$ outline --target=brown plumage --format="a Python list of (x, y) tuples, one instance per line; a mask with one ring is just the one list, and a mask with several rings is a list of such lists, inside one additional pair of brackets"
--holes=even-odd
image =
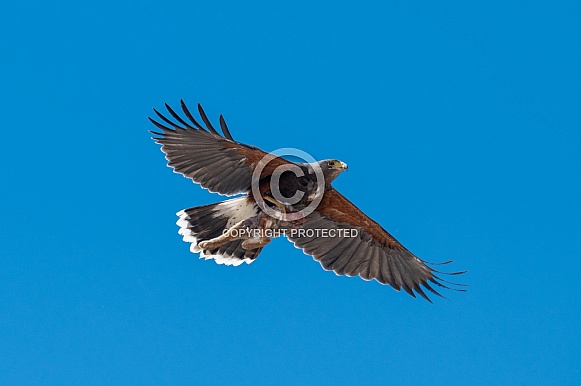
[[(332, 181), (346, 168), (346, 164), (336, 160), (325, 160), (317, 163), (325, 178), (321, 201), (314, 211), (300, 220), (286, 221), (286, 214), (297, 212), (307, 206), (306, 199), (291, 205), (273, 199), (270, 177), (279, 166), (298, 166), (304, 173), (304, 177), (299, 178), (286, 172), (281, 177), (281, 185), (290, 193), (284, 197), (292, 196), (293, 191), (306, 193), (304, 197), (313, 197), (319, 194), (315, 182), (314, 164), (294, 163), (279, 157), (274, 157), (261, 172), (258, 181), (260, 198), (270, 207), (284, 212), (283, 220), (267, 219), (252, 194), (252, 175), (259, 163), (269, 153), (234, 140), (223, 117), (219, 121), (223, 136), (213, 127), (200, 104), (197, 109), (205, 127), (199, 124), (182, 101), (181, 107), (189, 123), (166, 104), (166, 108), (175, 121), (171, 121), (154, 109), (163, 124), (151, 118), (151, 122), (161, 130), (154, 139), (161, 145), (171, 168), (210, 191), (225, 195), (247, 194), (245, 196), (215, 204), (183, 210), (178, 213), (180, 229), (185, 241), (190, 242), (192, 252), (199, 252), (202, 257), (215, 259), (219, 263), (237, 265), (254, 261), (264, 246), (270, 241), (269, 237), (239, 236), (240, 231), (257, 230), (265, 224), (272, 230), (285, 230), (289, 240), (320, 263), (325, 270), (333, 270), (337, 275), (359, 276), (366, 280), (376, 280), (397, 290), (403, 289), (414, 297), (416, 293), (430, 301), (422, 287), (437, 295), (441, 296), (430, 284), (461, 291), (460, 285), (441, 279), (437, 274), (442, 274), (414, 255), (384, 229), (331, 186)], [(445, 273), (454, 276), (463, 272)]]
[(403, 246), (377, 223), (366, 215), (340, 193), (334, 189), (330, 189), (325, 194), (317, 210), (320, 213), (338, 222), (344, 222), (356, 226), (361, 227), (383, 246), (394, 250), (401, 251), (406, 250)]

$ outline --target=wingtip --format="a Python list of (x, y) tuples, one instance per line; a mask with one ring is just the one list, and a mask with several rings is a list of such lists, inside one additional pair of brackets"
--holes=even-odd
[(207, 129), (214, 134), (219, 135), (220, 135), (213, 126), (207, 116), (200, 103), (197, 104), (199, 114), (202, 119), (202, 120), (206, 126)]
[(208, 131), (202, 127), (195, 119), (189, 110), (186, 104), (183, 99), (180, 99), (180, 103), (182, 110), (186, 116), (192, 123), (196, 129), (203, 131)]
[(230, 132), (228, 127), (222, 114), (220, 114), (219, 119), (220, 126), (225, 137), (230, 140), (234, 141), (234, 140)]
[(427, 296), (420, 286), (421, 285), (417, 285), (415, 289), (415, 290), (422, 298), (426, 300), (430, 303), (433, 304), (432, 300)]
[[(425, 282), (422, 282), (422, 285), (432, 293), (435, 295), (440, 297), (441, 298), (445, 298), (444, 296), (437, 291), (432, 287), (431, 287), (427, 281), (423, 281)], [(437, 282), (435, 282), (436, 284), (441, 286), (441, 284)], [(432, 280), (430, 279), (430, 281), (434, 281)]]
[(164, 132), (165, 133), (161, 135), (165, 135), (166, 132), (173, 132), (173, 130), (172, 129), (161, 124), (152, 118), (150, 117), (148, 117), (148, 118), (152, 124), (153, 124)]

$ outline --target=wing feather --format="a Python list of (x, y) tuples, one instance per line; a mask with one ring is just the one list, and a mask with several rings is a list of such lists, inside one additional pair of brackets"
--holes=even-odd
[(219, 117), (219, 122), (223, 133), (225, 137), (231, 140), (233, 140), (232, 135), (231, 135), (227, 125), (224, 118), (222, 114)]
[(212, 133), (218, 135), (219, 137), (219, 134), (213, 126), (207, 117), (201, 105), (201, 104), (198, 103), (197, 108), (198, 106), (198, 111), (203, 121), (206, 126)]
[(332, 270), (339, 275), (344, 274), (340, 272), (342, 272), (348, 264), (350, 260), (354, 258), (356, 252), (361, 244), (361, 240), (357, 239), (353, 239), (346, 249), (341, 252), (330, 254), (327, 255), (325, 260), (321, 260), (321, 263), (324, 269), (328, 270)]
[[(338, 238), (300, 237), (300, 233), (289, 235), (289, 239), (298, 247), (314, 257), (327, 270), (333, 270), (337, 275), (359, 276), (365, 280), (376, 280), (383, 284), (388, 284), (398, 291), (403, 290), (415, 298), (417, 293), (423, 298), (431, 302), (422, 287), (436, 295), (441, 296), (429, 283), (459, 291), (464, 291), (464, 289), (447, 286), (441, 282), (462, 286), (441, 279), (435, 274), (440, 272), (433, 269), (424, 261), (415, 256), (377, 223), (367, 216), (338, 192), (332, 188), (326, 192), (317, 210), (309, 215), (302, 226), (306, 229), (348, 229), (356, 231), (356, 236), (351, 238), (344, 235), (353, 235), (349, 232)], [(450, 275), (460, 274), (464, 272), (454, 272)]]
[(342, 253), (332, 254), (337, 256), (334, 262), (328, 267), (336, 273), (340, 272), (346, 269), (351, 261), (354, 259), (357, 259), (357, 256), (360, 255), (365, 247), (358, 239), (356, 243), (352, 243), (350, 247), (351, 251), (346, 250)]
[(194, 124), (195, 128), (200, 129), (198, 130), (206, 131), (194, 118), (187, 107), (187, 106), (183, 100), (180, 100), (180, 104), (184, 113), (189, 120)]
[(168, 111), (172, 116), (175, 119), (183, 125), (188, 129), (195, 130), (195, 128), (190, 125), (177, 114), (166, 102), (165, 105), (165, 106)]
[[(224, 137), (219, 134), (209, 120), (200, 104), (198, 110), (206, 129), (193, 117), (183, 100), (181, 106), (184, 114), (191, 124), (174, 111), (169, 105), (165, 105), (173, 121), (155, 109), (153, 110), (162, 123), (150, 117), (149, 119), (161, 132), (151, 132), (156, 135), (153, 139), (161, 145), (161, 150), (165, 153), (168, 164), (177, 173), (181, 174), (210, 191), (225, 195), (232, 195), (251, 192), (252, 175), (259, 161), (268, 154), (260, 149), (234, 141), (222, 116), (220, 116), (220, 124)], [(276, 156), (262, 171), (261, 177), (271, 174), (276, 167), (290, 162)]]
[(343, 270), (345, 275), (350, 276), (358, 276), (358, 270), (361, 264), (366, 256), (366, 252), (368, 245), (361, 240), (359, 240), (358, 247), (353, 253), (349, 263), (345, 266)]

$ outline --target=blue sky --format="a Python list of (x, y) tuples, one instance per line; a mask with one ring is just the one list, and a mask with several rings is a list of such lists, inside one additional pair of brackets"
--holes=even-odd
[[(270, 2), (85, 2), (3, 2), (0, 6), (2, 178), (0, 297), (0, 384), (343, 384), (367, 382), (403, 385), (426, 384), (580, 384), (580, 251), (581, 100), (580, 9), (576, 2), (363, 2), (295, 2), (281, 5)], [(275, 240), (252, 265), (234, 268), (199, 260), (177, 234), (176, 211), (221, 200), (168, 169), (160, 150), (150, 139), (147, 116), (166, 102), (176, 106), (182, 97), (192, 105), (200, 101), (214, 122), (223, 112), (235, 138), (268, 150), (295, 146), (319, 158), (339, 158), (350, 165), (333, 185), (420, 257), (430, 261), (455, 260), (454, 268), (470, 270), (462, 279), (471, 286), (468, 293), (450, 293), (431, 304), (380, 285), (327, 272), (285, 240)]]

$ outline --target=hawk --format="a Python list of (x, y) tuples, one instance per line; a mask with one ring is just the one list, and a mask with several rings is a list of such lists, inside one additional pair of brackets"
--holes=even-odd
[(214, 259), (218, 264), (235, 265), (253, 262), (273, 237), (284, 235), (297, 247), (320, 263), (325, 270), (333, 270), (337, 275), (358, 276), (368, 281), (374, 279), (382, 284), (388, 284), (398, 291), (402, 289), (415, 298), (417, 294), (431, 302), (424, 289), (438, 296), (443, 297), (433, 286), (462, 291), (464, 285), (441, 279), (441, 274), (456, 275), (466, 272), (441, 272), (432, 267), (437, 264), (427, 262), (415, 256), (384, 229), (341, 194), (331, 184), (348, 167), (344, 162), (332, 159), (307, 163), (293, 162), (234, 140), (222, 115), (218, 118), (222, 134), (216, 131), (199, 103), (198, 111), (204, 126), (198, 123), (182, 99), (181, 105), (185, 118), (179, 115), (168, 104), (164, 104), (173, 121), (154, 109), (161, 122), (148, 118), (161, 131), (151, 131), (174, 172), (181, 174), (211, 192), (236, 197), (222, 202), (182, 210), (177, 213), (179, 232), (184, 241), (191, 244), (190, 250), (206, 259)]

